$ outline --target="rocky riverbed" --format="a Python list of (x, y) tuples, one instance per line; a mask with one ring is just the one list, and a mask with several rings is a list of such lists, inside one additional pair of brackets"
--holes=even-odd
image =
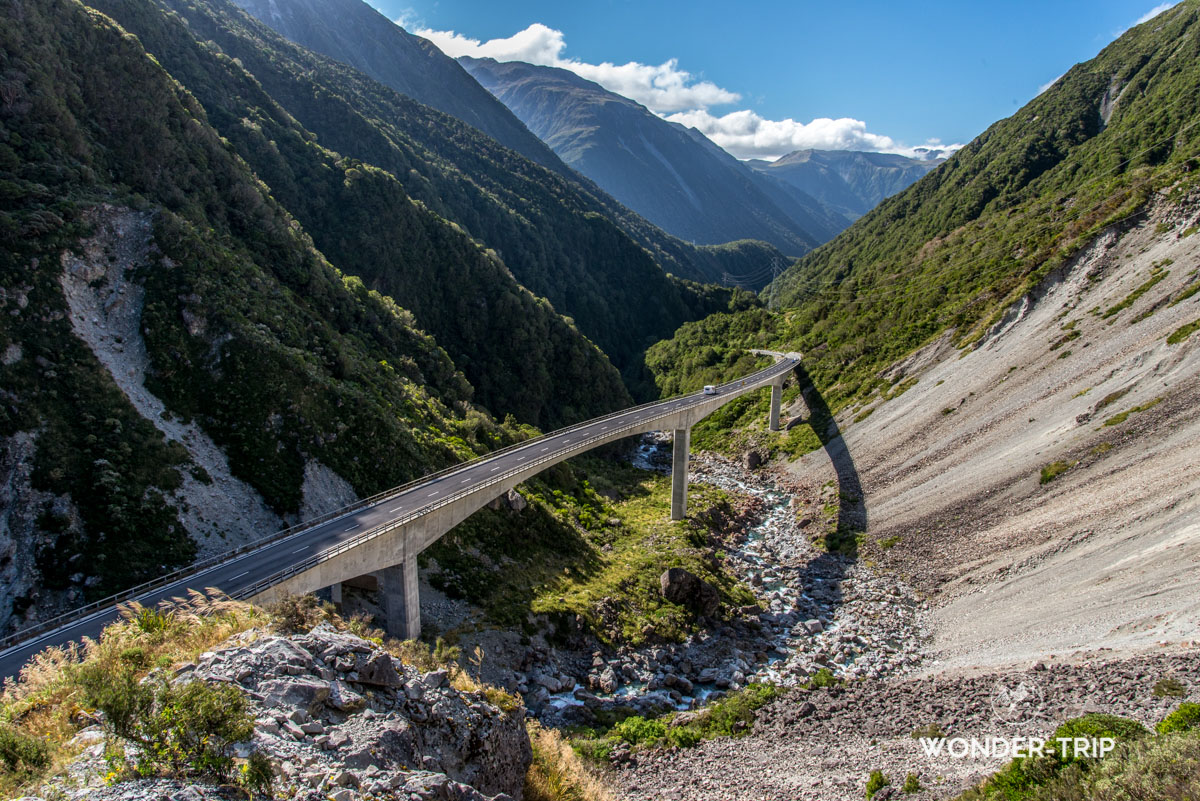
[[(919, 667), (926, 606), (903, 582), (878, 574), (848, 557), (823, 551), (810, 542), (800, 510), (826, 500), (830, 488), (823, 488), (815, 498), (800, 497), (796, 487), (787, 483), (787, 473), (754, 469), (714, 454), (696, 454), (690, 469), (692, 480), (716, 486), (737, 496), (747, 525), (731, 532), (720, 544), (732, 571), (752, 588), (758, 604), (740, 609), (681, 642), (607, 652), (597, 648), (589, 654), (535, 647), (528, 650), (510, 685), (522, 694), (528, 707), (549, 724), (587, 722), (598, 709), (618, 705), (649, 713), (692, 708), (755, 681), (791, 686), (805, 681), (822, 669), (840, 678), (879, 678), (902, 675)], [(669, 447), (652, 435), (642, 442), (633, 462), (644, 469), (669, 470)]]

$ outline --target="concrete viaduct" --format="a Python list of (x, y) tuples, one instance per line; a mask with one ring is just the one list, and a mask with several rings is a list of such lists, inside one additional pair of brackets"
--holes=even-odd
[(691, 427), (720, 407), (743, 394), (771, 385), (770, 430), (779, 430), (782, 384), (800, 362), (800, 354), (752, 351), (775, 358), (774, 364), (749, 376), (717, 387), (712, 394), (701, 392), (634, 407), (544, 435), (430, 475), (221, 556), (14, 635), (0, 642), (0, 675), (14, 676), (31, 656), (46, 647), (93, 637), (119, 616), (118, 603), (137, 602), (146, 607), (213, 587), (232, 597), (265, 603), (330, 587), (339, 595), (341, 583), (370, 574), (377, 576), (390, 635), (414, 639), (421, 633), (416, 556), (477, 510), (552, 465), (612, 441), (653, 431), (674, 431), (671, 517), (683, 520), (687, 506), (687, 474)]

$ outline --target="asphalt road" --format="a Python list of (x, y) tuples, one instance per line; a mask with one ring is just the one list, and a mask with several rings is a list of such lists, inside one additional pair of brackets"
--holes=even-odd
[[(549, 434), (492, 457), (470, 463), (364, 507), (240, 555), (132, 599), (147, 607), (175, 597), (187, 597), (190, 590), (218, 589), (232, 597), (292, 566), (381, 525), (433, 507), (450, 495), (468, 491), (526, 463), (580, 446), (579, 442), (628, 425), (645, 423), (712, 399), (700, 392), (584, 422), (565, 430)], [(15, 676), (31, 656), (50, 645), (64, 645), (85, 637), (97, 638), (104, 627), (117, 619), (119, 613), (116, 604), (0, 651), (0, 677)], [(792, 370), (800, 360), (785, 356), (768, 368), (717, 388), (717, 395), (737, 395), (743, 392), (742, 383), (758, 383)]]

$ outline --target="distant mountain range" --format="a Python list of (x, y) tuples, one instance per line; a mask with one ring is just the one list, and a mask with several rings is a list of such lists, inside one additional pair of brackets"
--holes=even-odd
[(516, 62), (463, 58), (458, 61), (572, 167), (593, 180), (622, 203), (673, 234), (698, 243), (711, 244), (746, 238), (764, 239), (791, 256), (801, 255), (828, 237), (829, 222), (822, 219), (825, 211), (810, 199), (809, 208), (791, 215), (761, 188), (762, 181), (731, 156), (683, 126), (663, 120), (639, 104), (565, 70)]
[(815, 199), (831, 209), (853, 220), (865, 214), (885, 199), (905, 189), (945, 160), (942, 151), (930, 150), (924, 159), (911, 158), (899, 155), (873, 152), (810, 150), (794, 151), (773, 162), (753, 159), (745, 164), (759, 173), (781, 181)]
[(830, 239), (884, 198), (908, 186), (942, 161), (934, 152), (925, 160), (887, 154), (832, 151), (798, 151), (775, 162), (740, 162), (695, 130), (666, 121), (643, 106), (566, 70), (529, 64), (462, 57), (459, 62), (568, 164), (589, 178), (622, 203), (669, 232), (701, 244), (752, 238), (768, 241), (789, 255), (798, 255)]

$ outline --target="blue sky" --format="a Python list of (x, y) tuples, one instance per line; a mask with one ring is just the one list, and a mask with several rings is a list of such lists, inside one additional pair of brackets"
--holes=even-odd
[(1171, 5), (1153, 0), (931, 1), (918, 5), (889, 2), (756, 2), (737, 6), (705, 0), (658, 2), (651, 0), (606, 0), (582, 4), (537, 0), (369, 0), (385, 14), (433, 40), (452, 55), (470, 54), (564, 66), (649, 106), (660, 115), (697, 127), (738, 157), (774, 157), (803, 145), (903, 151), (929, 142), (964, 143), (1035, 96), (1039, 89), (1080, 61), (1088, 60), (1137, 20)]

